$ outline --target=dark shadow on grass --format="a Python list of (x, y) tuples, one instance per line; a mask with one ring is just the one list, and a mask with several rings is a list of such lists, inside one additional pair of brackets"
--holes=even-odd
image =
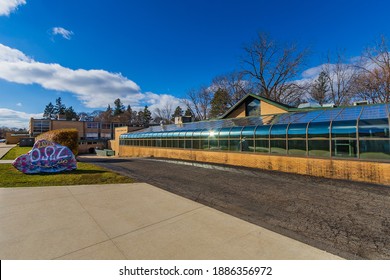
[[(109, 172), (105, 170), (75, 170), (73, 171), (67, 172), (70, 174), (93, 174), (102, 173)], [(64, 174), (66, 173), (65, 171)]]
[(132, 162), (132, 160), (131, 159), (115, 158), (98, 158), (90, 157), (92, 158), (77, 157), (77, 161), (82, 162), (92, 163), (95, 162), (102, 162), (115, 163), (128, 162)]
[(44, 173), (28, 174), (25, 175), (35, 175), (46, 176), (55, 175), (62, 174), (60, 175), (73, 174), (98, 174), (107, 172), (109, 171), (103, 170), (73, 170), (71, 171), (67, 171), (51, 173), (47, 172), (48, 173)]

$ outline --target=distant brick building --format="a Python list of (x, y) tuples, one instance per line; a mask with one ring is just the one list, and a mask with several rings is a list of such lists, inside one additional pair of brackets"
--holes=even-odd
[[(91, 120), (78, 121), (76, 120), (65, 120), (60, 118), (56, 119), (37, 119), (31, 118), (29, 125), (29, 135), (34, 137), (51, 130), (62, 129), (66, 128), (78, 130), (79, 136), (79, 153), (90, 153), (96, 148), (102, 149), (103, 148), (108, 148), (108, 140), (115, 139), (115, 128), (120, 127), (127, 127), (129, 124), (117, 122), (99, 122)], [(129, 127), (128, 131), (135, 131), (144, 128), (142, 127)]]

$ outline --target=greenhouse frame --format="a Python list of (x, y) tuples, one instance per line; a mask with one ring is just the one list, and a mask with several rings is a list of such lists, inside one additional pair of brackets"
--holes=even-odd
[(119, 144), (122, 146), (128, 146), (151, 147), (173, 149), (185, 149), (269, 154), (306, 157), (333, 158), (343, 158), (382, 161), (390, 161), (390, 135), (389, 118), (390, 104), (375, 104), (347, 107), (327, 108), (304, 110), (293, 112), (260, 116), (204, 121), (177, 125), (155, 126), (137, 132), (121, 134)]

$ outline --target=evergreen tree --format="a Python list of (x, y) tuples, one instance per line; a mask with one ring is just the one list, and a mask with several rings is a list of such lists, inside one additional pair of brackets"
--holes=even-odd
[(114, 102), (114, 109), (113, 114), (114, 116), (118, 116), (122, 114), (125, 110), (125, 108), (123, 104), (119, 98), (117, 98)]
[(148, 108), (148, 106), (145, 106), (144, 109), (142, 116), (142, 122), (143, 126), (149, 126), (150, 123), (152, 119), (151, 115), (152, 115)]
[(76, 119), (76, 120), (78, 119), (78, 115), (77, 114), (74, 110), (72, 106), (71, 106), (67, 108), (66, 107), (64, 114), (65, 112), (66, 119), (69, 120)]
[(44, 110), (43, 117), (50, 118), (54, 113), (55, 115), (55, 110), (54, 106), (51, 102), (47, 105), (46, 106)]
[(130, 124), (132, 123), (133, 117), (133, 113), (132, 109), (130, 105), (128, 105), (123, 115), (124, 115), (125, 122), (129, 123)]
[(59, 114), (61, 115), (65, 114), (66, 106), (63, 104), (62, 103), (61, 97), (58, 97), (55, 102), (56, 104), (54, 108), (54, 112), (55, 114)]
[(184, 116), (189, 117), (194, 117), (194, 115), (192, 111), (188, 106), (184, 114)]
[(229, 102), (229, 93), (224, 89), (218, 88), (218, 89), (214, 94), (213, 98), (211, 101), (210, 119), (211, 118), (215, 118), (224, 113), (227, 111)]
[(177, 106), (175, 110), (173, 115), (172, 116), (173, 121), (175, 118), (176, 117), (182, 117), (183, 115), (183, 111), (181, 107), (179, 106)]

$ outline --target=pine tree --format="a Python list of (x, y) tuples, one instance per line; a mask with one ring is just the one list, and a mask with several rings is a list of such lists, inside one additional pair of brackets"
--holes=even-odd
[(61, 97), (58, 97), (55, 102), (56, 104), (54, 108), (54, 113), (57, 114), (61, 115), (65, 114), (66, 106), (63, 104), (62, 103)]
[(125, 110), (125, 108), (123, 104), (119, 98), (114, 101), (115, 108), (114, 106), (113, 116), (114, 114), (114, 116), (118, 116), (122, 114)]
[(48, 118), (50, 118), (54, 113), (55, 115), (55, 110), (54, 106), (51, 102), (47, 105), (46, 106), (44, 110), (43, 117)]
[(125, 112), (124, 113), (125, 118), (127, 123), (131, 124), (133, 119), (133, 113), (132, 109), (130, 105), (128, 105)]
[(224, 113), (227, 111), (229, 102), (229, 93), (224, 89), (218, 88), (218, 89), (214, 94), (214, 96), (211, 102), (210, 118), (215, 118)]
[(181, 107), (179, 106), (177, 106), (174, 112), (173, 117), (179, 117), (183, 116), (183, 111)]
[(78, 117), (77, 113), (74, 110), (72, 106), (71, 106), (67, 108), (66, 107), (64, 114), (65, 112), (66, 119), (68, 120), (77, 119)]
[(184, 114), (184, 116), (189, 117), (194, 117), (194, 115), (192, 111), (188, 106)]
[(148, 106), (145, 106), (144, 109), (142, 116), (142, 122), (143, 126), (149, 126), (150, 123), (152, 119), (151, 115), (152, 115), (148, 108)]

